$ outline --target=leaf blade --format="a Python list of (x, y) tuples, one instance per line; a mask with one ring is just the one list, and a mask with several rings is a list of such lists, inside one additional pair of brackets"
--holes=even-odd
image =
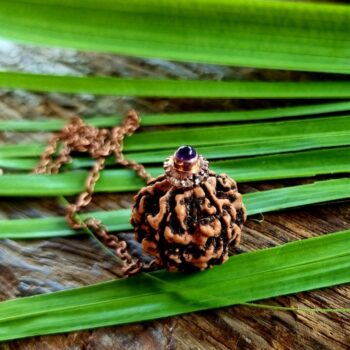
[(349, 73), (349, 58), (348, 41), (350, 12), (347, 6), (327, 4), (314, 4), (278, 1), (261, 2), (254, 0), (239, 0), (232, 2), (225, 0), (208, 0), (199, 2), (195, 0), (181, 1), (147, 1), (137, 0), (129, 1), (127, 6), (120, 2), (102, 1), (98, 5), (77, 0), (73, 2), (28, 0), (24, 2), (16, 1), (4, 1), (0, 3), (0, 20), (3, 25), (0, 29), (0, 36), (22, 42), (54, 46), (70, 47), (85, 50), (99, 51), (146, 57), (156, 57), (177, 60), (267, 68), (343, 73)]
[[(286, 153), (278, 155), (268, 155), (224, 161), (213, 161), (210, 168), (217, 172), (225, 172), (239, 182), (243, 182), (304, 177), (326, 174), (350, 173), (350, 164), (348, 160), (350, 155), (350, 147), (315, 150), (296, 153)], [(79, 170), (56, 174), (5, 174), (0, 177), (0, 196), (38, 196), (42, 197), (64, 195), (72, 195), (80, 193), (84, 188), (84, 182), (88, 172), (83, 170)], [(137, 176), (132, 170), (126, 169), (100, 171), (100, 178), (95, 187), (95, 192), (115, 192), (136, 191), (144, 185), (144, 181)], [(158, 168), (146, 168), (153, 177), (160, 175), (164, 170)]]
[(54, 92), (84, 94), (123, 96), (154, 97), (181, 98), (240, 98), (248, 99), (252, 98), (259, 99), (267, 98), (274, 99), (294, 99), (321, 98), (325, 99), (336, 98), (350, 98), (350, 83), (346, 81), (314, 82), (271, 82), (235, 81), (189, 80), (151, 79), (140, 79), (118, 78), (103, 76), (88, 77), (36, 74), (13, 72), (0, 72), (0, 87), (6, 89), (21, 89), (40, 92)]
[(132, 278), (118, 280), (65, 291), (7, 301), (0, 303), (0, 339), (5, 340), (41, 334), (48, 334), (158, 318), (173, 315), (216, 307), (226, 306), (281, 295), (350, 282), (350, 239), (350, 230), (324, 236), (288, 243), (282, 246), (238, 255), (230, 258), (228, 262), (212, 270), (190, 275), (169, 273), (162, 271), (149, 274), (141, 274)]
[[(338, 102), (296, 106), (271, 108), (252, 110), (221, 112), (223, 111), (211, 112), (169, 113), (143, 116), (141, 120), (141, 126), (176, 125), (213, 123), (250, 121), (259, 120), (268, 120), (278, 118), (286, 118), (315, 115), (320, 114), (346, 111), (350, 110), (350, 100), (343, 102)], [(0, 131), (10, 131), (25, 132), (42, 131), (51, 132), (61, 130), (68, 121), (61, 118), (53, 118), (49, 118), (34, 120), (0, 120)], [(112, 116), (84, 117), (85, 122), (96, 127), (112, 127), (119, 124), (122, 120), (121, 116), (110, 115)]]
[[(235, 148), (229, 155), (254, 155), (256, 148), (264, 153), (274, 153), (280, 149), (284, 151), (342, 145), (348, 144), (350, 129), (350, 116), (342, 116), (340, 117), (327, 117), (285, 121), (253, 123), (223, 126), (183, 128), (179, 128), (165, 131), (146, 131), (134, 134), (131, 138), (125, 139), (125, 152), (131, 154), (132, 157), (138, 157), (142, 162), (142, 157), (158, 161), (164, 159), (164, 150), (176, 148), (181, 144), (187, 143), (201, 149), (204, 155), (208, 152), (215, 158), (223, 157), (230, 152), (230, 146)], [(0, 158), (19, 158), (40, 155), (45, 146), (38, 144), (26, 144), (14, 145), (9, 144), (0, 146)], [(157, 155), (152, 157), (152, 153), (146, 154), (150, 151)], [(221, 151), (215, 153), (215, 147)]]
[[(264, 213), (307, 205), (316, 204), (349, 198), (350, 179), (345, 178), (341, 179), (319, 181), (311, 184), (295, 186), (259, 192), (249, 193), (244, 195), (244, 202), (249, 215)], [(8, 220), (0, 220), (0, 239), (8, 238), (13, 239), (26, 239), (76, 235), (78, 232), (69, 228), (63, 217), (52, 217), (48, 218), (39, 218)], [(132, 228), (129, 222), (131, 215), (131, 209), (118, 209), (120, 210), (95, 212), (81, 215), (85, 217), (93, 216), (102, 221), (109, 231), (117, 231), (131, 230)]]

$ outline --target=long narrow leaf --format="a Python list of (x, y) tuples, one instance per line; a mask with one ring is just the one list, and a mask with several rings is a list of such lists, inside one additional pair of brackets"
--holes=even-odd
[(33, 143), (35, 144), (4, 144), (0, 146), (0, 157), (3, 158), (14, 158), (33, 157), (37, 157), (42, 154), (46, 146), (46, 145), (41, 144), (37, 144)]
[[(244, 201), (248, 211), (248, 215), (251, 215), (307, 205), (327, 202), (335, 200), (350, 198), (350, 178), (331, 180), (319, 181), (312, 184), (302, 185), (245, 194)], [(64, 218), (60, 217), (53, 217), (51, 218), (39, 218), (8, 220), (0, 220), (0, 238), (27, 239), (47, 237), (68, 236), (78, 233), (69, 228)], [(105, 226), (111, 231), (117, 231), (130, 230), (131, 226), (129, 222), (131, 214), (131, 209), (119, 209), (121, 210), (94, 212), (81, 216), (84, 217), (93, 216), (102, 221)]]
[(289, 243), (282, 246), (239, 255), (230, 258), (226, 264), (204, 272), (195, 274), (170, 273), (163, 271), (139, 275), (131, 278), (112, 281), (71, 290), (7, 301), (0, 303), (0, 340), (5, 340), (41, 334), (48, 334), (152, 319), (211, 308), (243, 303), (271, 297), (350, 282), (350, 230), (323, 236)]
[(331, 82), (265, 82), (190, 80), (144, 79), (136, 79), (105, 77), (89, 77), (45, 75), (9, 72), (0, 72), (0, 87), (10, 89), (23, 89), (32, 91), (47, 92), (75, 93), (79, 94), (88, 93), (96, 95), (107, 95), (153, 97), (184, 98), (264, 98), (277, 99), (334, 98), (350, 98), (350, 83), (346, 81), (340, 82), (335, 81)]
[[(313, 176), (323, 174), (350, 173), (350, 147), (294, 153), (289, 153), (278, 155), (273, 155), (212, 162), (211, 169), (219, 173), (226, 173), (240, 182), (256, 181), (260, 180), (292, 178)], [(77, 194), (83, 190), (87, 171), (81, 170), (52, 175), (12, 174), (7, 174), (0, 176), (0, 196), (49, 196)], [(132, 170), (121, 169), (119, 170), (105, 170), (101, 172), (101, 176), (95, 188), (95, 192), (111, 192), (136, 191), (145, 184)], [(148, 169), (152, 176), (156, 176), (162, 173), (161, 167)]]
[[(238, 158), (220, 161), (212, 161), (211, 165), (214, 171), (227, 173), (234, 177), (239, 181), (252, 181), (312, 176), (326, 174), (346, 173), (350, 172), (350, 166), (349, 162), (350, 154), (350, 147), (340, 147), (342, 148), (323, 149), (294, 153), (290, 153), (271, 155), (267, 155), (245, 158)], [(237, 155), (233, 152), (238, 148), (233, 146), (217, 146), (212, 148), (209, 153), (203, 152), (209, 155), (208, 159), (223, 158), (230, 158), (230, 154)], [(149, 161), (161, 163), (171, 153), (170, 149), (167, 153), (161, 151), (158, 156), (147, 153), (143, 153), (135, 157), (131, 154), (131, 159), (147, 164)], [(95, 161), (88, 159), (78, 159), (69, 166), (74, 169), (87, 167), (91, 167)], [(11, 164), (26, 167), (28, 170), (33, 168), (37, 161), (26, 159), (22, 160), (17, 160), (17, 164)], [(269, 144), (265, 142), (264, 149), (261, 153), (274, 153), (278, 150), (267, 151)], [(231, 147), (228, 152), (222, 155), (220, 153), (224, 147), (227, 149)], [(107, 164), (116, 164), (112, 158), (108, 160)], [(345, 137), (346, 143), (350, 143), (350, 133), (349, 136)], [(157, 174), (157, 170), (152, 168), (151, 169), (152, 174)], [(343, 139), (338, 136), (336, 141), (339, 142)], [(6, 161), (0, 160), (0, 165)], [(259, 149), (254, 152), (259, 154)], [(151, 158), (144, 157), (145, 154)], [(287, 148), (289, 143), (286, 143)]]
[[(319, 148), (341, 146), (346, 146), (350, 145), (350, 133), (342, 133), (314, 135), (297, 137), (286, 140), (281, 139), (261, 140), (253, 142), (246, 142), (239, 144), (233, 144), (213, 146), (199, 146), (198, 151), (209, 159), (220, 159), (269, 154), (282, 153), (290, 151), (296, 151)], [(27, 144), (29, 145), (8, 145), (0, 146), (0, 168), (31, 171), (38, 163), (38, 160), (45, 147), (44, 145)], [(152, 163), (162, 163), (175, 149), (166, 149), (161, 151), (130, 152), (125, 153), (127, 158), (143, 164)], [(73, 169), (92, 166), (93, 160), (85, 158), (74, 158), (68, 167)], [(112, 157), (107, 160), (107, 164), (112, 165), (116, 161)], [(36, 158), (26, 158), (26, 157), (36, 156)]]
[[(229, 122), (260, 120), (268, 120), (278, 118), (282, 118), (312, 115), (325, 113), (346, 111), (350, 110), (350, 101), (344, 102), (324, 103), (320, 104), (274, 108), (252, 110), (223, 112), (201, 112), (160, 114), (143, 116), (141, 122), (141, 126), (174, 125), (195, 124)], [(41, 120), (0, 120), (0, 131), (18, 131), (22, 132), (45, 131), (60, 131), (69, 120), (50, 118), (46, 118)], [(107, 116), (103, 117), (89, 117), (84, 119), (88, 124), (99, 127), (112, 127), (118, 125), (122, 121), (123, 117), (119, 116)]]
[[(342, 131), (338, 133), (332, 133), (312, 134), (307, 136), (301, 135), (293, 137), (288, 137), (279, 139), (267, 138), (264, 140), (258, 140), (250, 142), (246, 142), (223, 145), (209, 146), (201, 146), (197, 147), (198, 152), (204, 155), (208, 160), (215, 159), (235, 158), (238, 157), (262, 155), (304, 150), (322, 148), (341, 146), (346, 146), (350, 145), (350, 132)], [(127, 158), (144, 164), (161, 162), (172, 153), (175, 149), (167, 149), (163, 150), (155, 150), (140, 152), (126, 152)], [(74, 161), (72, 166), (80, 166), (78, 159), (74, 165)], [(0, 155), (3, 152), (0, 146)], [(0, 160), (1, 165), (2, 160)]]
[(71, 1), (47, 0), (29, 0), (23, 1), (10, 0), (0, 2), (0, 36), (26, 43), (77, 48), (83, 50), (112, 52), (121, 54), (189, 61), (257, 67), (343, 73), (350, 73), (349, 53), (350, 11), (347, 6), (287, 1), (231, 0), (180, 0), (176, 1), (154, 0), (131, 0), (127, 2), (102, 0), (98, 2), (78, 0)]
[(302, 152), (281, 154), (237, 159), (212, 162), (212, 168), (219, 173), (226, 173), (240, 181), (254, 181), (302, 177), (306, 177), (324, 174), (350, 173), (350, 147), (336, 148), (322, 150), (317, 150)]
[[(181, 144), (190, 144), (197, 147), (206, 156), (213, 158), (221, 158), (229, 156), (238, 156), (271, 153), (294, 150), (342, 145), (348, 145), (350, 137), (350, 117), (345, 116), (341, 117), (329, 117), (287, 121), (253, 123), (240, 125), (218, 126), (212, 127), (180, 128), (173, 130), (140, 132), (125, 140), (125, 150), (131, 158), (141, 162), (153, 162), (160, 161)], [(41, 154), (45, 146), (38, 144), (21, 144), (17, 145), (0, 145), (0, 158), (18, 158), (36, 156)], [(141, 152), (139, 153), (128, 153), (130, 152)], [(152, 152), (147, 153), (150, 149)]]
[[(307, 136), (302, 136), (288, 137), (280, 139), (269, 139), (223, 145), (209, 146), (200, 146), (196, 149), (208, 159), (220, 159), (247, 156), (281, 153), (293, 151), (340, 146), (346, 146), (350, 145), (350, 132), (343, 131), (335, 133), (312, 134)], [(31, 170), (37, 165), (39, 157), (43, 151), (46, 145), (34, 144), (19, 144), (17, 145), (4, 145), (0, 146), (0, 168), (26, 170)], [(175, 151), (172, 147), (171, 149), (145, 151), (143, 152), (126, 152), (126, 158), (145, 164), (150, 163), (159, 163)], [(83, 158), (74, 158), (73, 162), (68, 166), (72, 168), (91, 166), (93, 161)], [(113, 164), (114, 160), (112, 156), (108, 161), (109, 164)], [(33, 159), (24, 159), (27, 157), (37, 157)]]
[(330, 117), (326, 118), (319, 118), (300, 120), (273, 122), (265, 122), (257, 124), (253, 123), (248, 124), (210, 127), (180, 128), (174, 130), (160, 131), (152, 131), (137, 133), (125, 140), (125, 148), (129, 151), (150, 150), (174, 147), (175, 148), (182, 144), (190, 144), (194, 146), (201, 146), (217, 145), (268, 140), (281, 140), (288, 141), (297, 137), (304, 137), (323, 134), (328, 136), (333, 133), (341, 134), (350, 132), (350, 117)]

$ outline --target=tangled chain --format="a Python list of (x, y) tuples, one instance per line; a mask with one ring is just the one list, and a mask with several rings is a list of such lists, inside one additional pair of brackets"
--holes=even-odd
[[(86, 228), (90, 230), (107, 246), (114, 250), (117, 256), (122, 260), (123, 264), (122, 272), (124, 276), (132, 275), (149, 266), (145, 266), (140, 259), (136, 259), (129, 253), (126, 241), (120, 239), (115, 236), (108, 233), (106, 228), (100, 221), (95, 218), (89, 218), (82, 222), (78, 219), (76, 214), (83, 208), (90, 204), (94, 192), (95, 186), (100, 176), (100, 171), (105, 167), (106, 157), (114, 154), (116, 162), (121, 165), (132, 169), (142, 178), (147, 181), (151, 178), (142, 165), (130, 160), (125, 159), (123, 153), (123, 143), (124, 137), (132, 135), (140, 126), (140, 120), (135, 110), (131, 110), (126, 117), (120, 126), (115, 127), (112, 129), (102, 129), (85, 124), (81, 118), (77, 117), (72, 118), (71, 122), (49, 140), (47, 147), (41, 156), (38, 166), (34, 169), (34, 173), (39, 174), (57, 174), (62, 165), (71, 162), (71, 152), (87, 153), (96, 160), (85, 182), (85, 189), (77, 198), (76, 202), (67, 206), (66, 219), (69, 225), (74, 229), (79, 229)], [(55, 158), (53, 157), (59, 147), (59, 152)]]

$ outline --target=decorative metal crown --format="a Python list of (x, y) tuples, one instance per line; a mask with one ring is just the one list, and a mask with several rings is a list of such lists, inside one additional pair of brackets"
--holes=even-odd
[(164, 168), (167, 178), (174, 186), (187, 188), (188, 187), (193, 187), (197, 185), (206, 180), (209, 174), (208, 161), (196, 152), (194, 148), (186, 145), (178, 148), (174, 155), (166, 159), (164, 163)]

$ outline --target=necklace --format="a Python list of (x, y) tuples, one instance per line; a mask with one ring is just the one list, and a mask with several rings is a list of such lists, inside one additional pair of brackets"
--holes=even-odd
[[(234, 180), (223, 174), (218, 175), (208, 169), (208, 161), (191, 146), (182, 146), (164, 162), (165, 173), (152, 180), (142, 164), (125, 159), (123, 152), (123, 139), (133, 134), (140, 127), (140, 119), (135, 111), (131, 110), (127, 115), (122, 124), (111, 129), (96, 128), (87, 124), (79, 117), (74, 117), (69, 124), (51, 138), (34, 172), (38, 174), (57, 174), (62, 166), (70, 162), (72, 153), (87, 153), (95, 162), (86, 179), (84, 191), (78, 196), (75, 202), (68, 205), (66, 213), (67, 223), (74, 229), (88, 229), (100, 239), (102, 243), (114, 250), (123, 263), (122, 274), (128, 276), (152, 268), (156, 265), (162, 266), (171, 271), (188, 271), (203, 270), (225, 262), (228, 257), (228, 248), (230, 243), (239, 245), (242, 226), (246, 219), (246, 211)], [(134, 228), (135, 239), (141, 243), (145, 252), (156, 257), (149, 265), (129, 253), (127, 242), (114, 235), (110, 234), (102, 223), (95, 218), (91, 217), (83, 221), (79, 220), (77, 214), (90, 204), (101, 170), (105, 167), (106, 157), (114, 155), (116, 163), (134, 170), (147, 184), (135, 197), (135, 204), (133, 208), (131, 222)]]

